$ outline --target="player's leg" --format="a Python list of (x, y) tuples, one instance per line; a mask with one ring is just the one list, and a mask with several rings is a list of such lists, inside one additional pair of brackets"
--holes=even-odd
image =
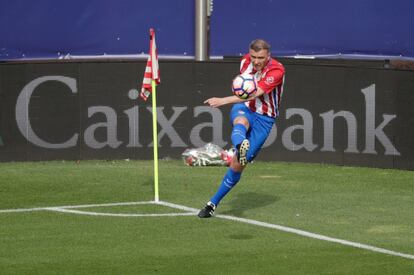
[(240, 172), (231, 167), (235, 164), (232, 163), (237, 162), (236, 166), (237, 165), (240, 166), (237, 161), (234, 157), (231, 165), (227, 170), (218, 189), (214, 195), (206, 205), (199, 213), (198, 216), (201, 218), (208, 218), (212, 216), (216, 208), (220, 202), (240, 180), (242, 172), (244, 167), (239, 167), (241, 168)]
[(236, 148), (236, 154), (237, 160), (241, 166), (245, 166), (247, 164), (247, 160), (246, 155), (250, 147), (250, 143), (247, 137), (247, 133), (250, 125), (248, 121), (245, 117), (241, 116), (235, 119), (233, 123), (234, 123), (233, 129), (231, 137), (233, 146)]
[(224, 197), (239, 181), (241, 176), (241, 172), (234, 171), (233, 169), (229, 168), (228, 169), (216, 193), (215, 194), (206, 205), (199, 213), (198, 216), (201, 218), (207, 218), (212, 216), (214, 212), (214, 211), (220, 202)]
[(231, 136), (232, 144), (236, 148), (237, 152), (237, 159), (241, 166), (246, 166), (247, 162), (246, 154), (250, 147), (249, 141), (247, 137), (247, 133), (249, 132), (250, 126), (253, 122), (253, 116), (252, 112), (248, 109), (246, 105), (242, 103), (236, 104), (232, 108), (230, 116), (233, 127)]
[(233, 158), (227, 171), (225, 175), (222, 180), (221, 184), (215, 195), (211, 198), (210, 202), (215, 206), (217, 206), (223, 198), (240, 180), (242, 171), (247, 163), (247, 159), (246, 155), (250, 147), (248, 137), (249, 129), (252, 122), (253, 116), (248, 108), (243, 104), (235, 104), (231, 111), (230, 117), (233, 124), (233, 128), (231, 137), (233, 145), (237, 150), (237, 158)]
[[(231, 138), (233, 145), (237, 150), (237, 158), (233, 158), (229, 167), (216, 193), (206, 205), (197, 215), (201, 218), (207, 218), (212, 216), (216, 208), (220, 202), (227, 194), (239, 181), (241, 177), (241, 174), (247, 161), (246, 155), (249, 149), (249, 142), (247, 136), (248, 130), (249, 130), (252, 117), (251, 113), (244, 104), (235, 104), (232, 109), (231, 114), (231, 120), (233, 124), (233, 129)], [(241, 159), (244, 159), (244, 165), (241, 165)]]
[(239, 146), (246, 138), (247, 134), (247, 132), (250, 126), (248, 120), (243, 116), (239, 116), (234, 119), (233, 123), (233, 127), (231, 135), (231, 139), (232, 143), (235, 148)]
[(253, 161), (261, 150), (263, 145), (268, 137), (274, 124), (274, 119), (266, 117), (260, 115), (256, 115), (257, 118), (255, 122), (252, 126), (249, 134), (250, 148), (247, 153), (246, 156), (248, 162)]
[[(221, 184), (215, 195), (211, 199), (203, 209), (199, 212), (198, 216), (201, 218), (207, 218), (212, 216), (217, 206), (224, 197), (239, 181), (243, 170), (245, 166), (242, 166), (236, 158), (233, 159)], [(250, 163), (258, 154), (270, 133), (274, 123), (274, 119), (258, 115), (254, 115), (256, 116), (255, 122), (251, 123), (251, 127), (249, 130), (246, 140), (248, 140), (250, 144), (250, 148), (246, 152), (245, 156)]]

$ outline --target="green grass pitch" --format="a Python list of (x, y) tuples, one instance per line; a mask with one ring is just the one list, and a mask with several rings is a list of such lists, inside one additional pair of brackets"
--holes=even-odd
[[(397, 252), (414, 257), (414, 172), (397, 170), (348, 167), (328, 165), (256, 161), (247, 167), (240, 182), (222, 202), (216, 212), (217, 216), (210, 219), (200, 219), (187, 211), (156, 204), (112, 204), (126, 202), (144, 202), (153, 200), (153, 165), (151, 161), (88, 161), (74, 162), (66, 161), (11, 163), (0, 163), (0, 274), (414, 274), (414, 259), (339, 244), (237, 221), (220, 218), (220, 214), (292, 228)], [(159, 162), (160, 201), (171, 203), (197, 209), (201, 208), (216, 190), (225, 172), (226, 167), (188, 167), (178, 160)], [(68, 206), (57, 209), (33, 210), (33, 208)], [(32, 209), (17, 212), (9, 209)]]

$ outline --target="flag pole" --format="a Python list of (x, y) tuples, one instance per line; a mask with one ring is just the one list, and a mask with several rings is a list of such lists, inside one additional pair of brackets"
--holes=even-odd
[(154, 166), (154, 200), (155, 202), (159, 202), (159, 195), (158, 174), (158, 136), (157, 125), (156, 94), (156, 83), (154, 79), (153, 78), (151, 82), (152, 88), (152, 105), (153, 137), (153, 144)]
[(159, 202), (159, 196), (158, 173), (158, 146), (157, 113), (156, 92), (156, 88), (157, 84), (160, 84), (159, 68), (157, 50), (155, 40), (155, 32), (153, 28), (150, 28), (150, 46), (149, 55), (146, 67), (141, 91), (140, 96), (143, 100), (147, 100), (151, 92), (152, 94), (152, 104), (153, 138), (154, 176), (154, 200), (156, 203)]

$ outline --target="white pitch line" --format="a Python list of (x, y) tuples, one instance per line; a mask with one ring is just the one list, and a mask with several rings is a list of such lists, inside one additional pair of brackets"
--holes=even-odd
[(138, 205), (153, 204), (156, 202), (152, 201), (141, 201), (139, 202), (125, 202), (113, 203), (95, 204), (75, 205), (58, 206), (52, 207), (44, 207), (28, 208), (10, 209), (6, 209), (0, 210), (0, 213), (9, 213), (22, 212), (41, 211), (50, 210), (50, 208), (62, 208), (66, 209), (81, 208), (102, 207), (119, 206)]
[[(338, 243), (344, 245), (367, 250), (380, 253), (396, 256), (414, 260), (414, 255), (399, 252), (377, 247), (356, 242), (335, 238), (314, 233), (306, 231), (284, 226), (259, 221), (255, 220), (226, 215), (222, 215), (218, 214), (220, 215), (215, 215), (215, 217), (244, 223), (277, 230), (294, 234), (306, 237), (325, 241), (329, 242)], [(197, 209), (191, 208), (184, 206), (176, 204), (165, 202), (159, 202), (160, 204), (182, 210), (189, 211), (198, 211)]]
[(25, 212), (42, 211), (46, 210), (46, 208), (44, 207), (41, 207), (37, 208), (28, 208), (12, 209), (6, 209), (0, 210), (0, 213), (12, 213)]
[[(133, 216), (137, 217), (152, 216), (156, 215), (161, 216), (194, 216), (199, 210), (197, 209), (177, 204), (161, 201), (146, 201), (144, 202), (127, 202), (100, 204), (76, 205), (49, 207), (28, 208), (14, 209), (8, 209), (0, 210), (0, 213), (13, 213), (20, 212), (43, 211), (52, 211), (86, 215), (103, 216), (110, 216), (129, 217)], [(391, 255), (414, 260), (414, 255), (395, 251), (369, 245), (331, 237), (289, 227), (263, 222), (255, 220), (219, 214), (220, 215), (215, 215), (215, 217), (262, 227), (273, 229), (298, 235), (306, 237), (353, 247), (366, 250), (384, 254)], [(149, 214), (132, 214), (110, 213), (104, 213), (83, 211), (69, 210), (70, 209), (94, 207), (118, 206), (131, 205), (139, 205), (142, 204), (158, 204), (188, 212), (184, 213)]]
[(185, 206), (172, 203), (161, 201), (156, 202), (154, 203), (157, 204), (165, 206), (172, 208), (178, 209), (184, 211), (195, 213), (198, 213), (199, 211), (199, 209), (197, 209)]
[(337, 243), (348, 246), (354, 247), (371, 251), (390, 255), (397, 256), (414, 260), (414, 255), (403, 253), (382, 248), (351, 241), (335, 238), (314, 233), (297, 229), (279, 225), (248, 219), (231, 216), (223, 215), (217, 215), (216, 217), (245, 223), (258, 226), (274, 229), (281, 231), (287, 232), (306, 237), (325, 241), (330, 242)]
[(102, 207), (120, 206), (139, 205), (154, 204), (154, 201), (140, 201), (136, 202), (123, 202), (113, 203), (95, 204), (76, 205), (58, 206), (56, 207), (58, 208), (72, 209), (75, 208), (83, 208)]
[(155, 217), (176, 216), (193, 216), (196, 214), (194, 213), (170, 213), (148, 214), (137, 214), (129, 213), (131, 214), (121, 213), (109, 213), (95, 212), (85, 211), (73, 210), (55, 207), (51, 207), (53, 208), (46, 208), (46, 210), (65, 213), (69, 213), (76, 214), (94, 216), (100, 216), (121, 217)]

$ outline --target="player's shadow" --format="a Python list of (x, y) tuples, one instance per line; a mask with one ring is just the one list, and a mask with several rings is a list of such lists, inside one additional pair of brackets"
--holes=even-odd
[(239, 194), (228, 203), (230, 209), (220, 213), (225, 214), (236, 216), (243, 216), (243, 213), (247, 210), (255, 209), (256, 208), (260, 208), (271, 204), (279, 200), (278, 196), (260, 193), (249, 192), (247, 193), (243, 193)]

